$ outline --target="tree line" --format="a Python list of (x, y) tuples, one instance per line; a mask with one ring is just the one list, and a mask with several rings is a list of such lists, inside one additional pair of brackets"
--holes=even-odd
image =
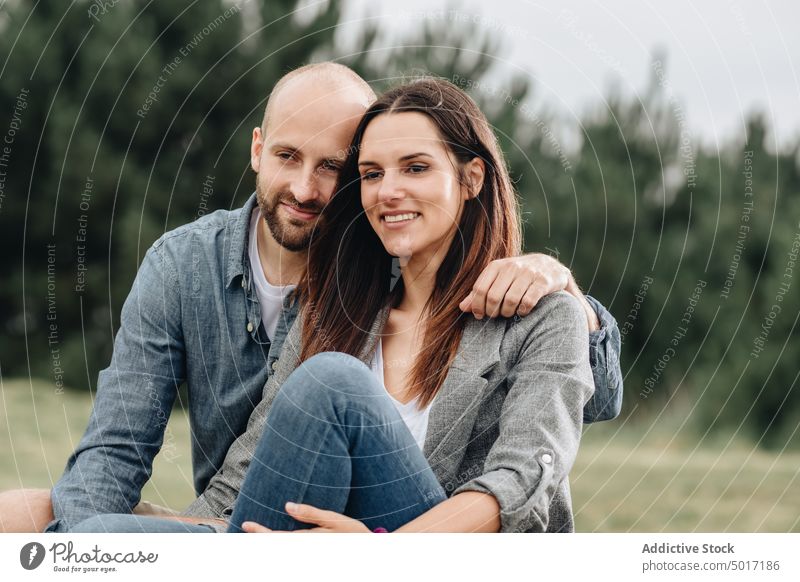
[(331, 59), (350, 65), (378, 89), (420, 75), (444, 76), (474, 95), (492, 121), (516, 183), (525, 220), (526, 248), (555, 255), (572, 269), (580, 285), (610, 308), (620, 325), (626, 413), (632, 422), (653, 422), (670, 409), (686, 411), (690, 429), (704, 435), (719, 429), (742, 431), (764, 446), (797, 445), (800, 410), (795, 332), (800, 308), (797, 257), (800, 244), (800, 146), (775, 151), (764, 115), (751, 114), (739, 137), (710, 147), (690, 131), (681, 102), (670, 90), (666, 55), (654, 55), (649, 83), (639, 96), (613, 92), (580, 120), (567, 120), (530, 104), (535, 85), (523, 75), (492, 82), (493, 56), (503, 47), (468, 20), (453, 26), (440, 19), (423, 22), (390, 50), (376, 50), (382, 24), (369, 19), (345, 48), (336, 32), (344, 7), (336, 0), (309, 17), (291, 16), (301, 3), (291, 0), (240, 4), (215, 0), (169, 3), (97, 0), (70, 4), (7, 2), (0, 8), (0, 244), (8, 265), (0, 289), (0, 375), (48, 378), (56, 389), (93, 389), (98, 371), (107, 365), (122, 304), (146, 249), (161, 233), (213, 211), (241, 206), (255, 187), (249, 164), (250, 131), (260, 120), (268, 90), (284, 72), (312, 60)]

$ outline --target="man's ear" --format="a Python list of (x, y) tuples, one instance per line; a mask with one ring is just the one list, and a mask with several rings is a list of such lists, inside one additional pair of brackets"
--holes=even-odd
[(481, 158), (476, 157), (465, 164), (464, 169), (465, 187), (466, 185), (465, 200), (476, 198), (482, 190), (485, 177), (485, 163)]
[(252, 134), (251, 151), (251, 168), (258, 174), (260, 167), (261, 156), (264, 144), (262, 131), (262, 127), (255, 127)]

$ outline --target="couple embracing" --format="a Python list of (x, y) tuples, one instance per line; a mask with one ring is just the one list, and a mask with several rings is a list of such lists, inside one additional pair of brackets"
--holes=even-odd
[[(217, 212), (165, 234), (148, 250), (125, 305), (110, 367), (102, 371), (88, 429), (52, 492), (20, 491), (0, 495), (5, 522), (53, 532), (213, 532), (217, 531), (380, 532), (561, 532), (574, 530), (568, 475), (577, 453), (583, 423), (615, 417), (620, 407), (619, 334), (613, 318), (597, 301), (581, 293), (568, 270), (549, 256), (522, 254), (521, 222), (516, 195), (494, 132), (471, 97), (446, 80), (425, 78), (393, 88), (377, 99), (367, 83), (343, 65), (323, 63), (305, 66), (282, 77), (269, 97), (262, 125), (253, 131), (250, 163), (257, 174), (256, 192), (242, 209)], [(169, 414), (181, 384), (187, 383), (196, 500), (179, 515), (139, 503), (164, 437), (163, 412)]]

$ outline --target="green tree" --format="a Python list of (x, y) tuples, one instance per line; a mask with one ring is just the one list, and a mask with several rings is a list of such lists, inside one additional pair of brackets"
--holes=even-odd
[[(248, 151), (252, 126), (259, 124), (269, 89), (282, 74), (306, 62), (329, 59), (349, 64), (378, 89), (425, 74), (446, 77), (472, 94), (492, 121), (520, 195), (528, 249), (554, 254), (573, 269), (580, 284), (612, 309), (622, 327), (626, 404), (633, 421), (656, 422), (664, 408), (679, 408), (696, 434), (741, 428), (761, 443), (774, 447), (797, 441), (800, 410), (793, 339), (800, 310), (796, 258), (800, 211), (800, 145), (779, 153), (767, 147), (769, 127), (758, 115), (749, 120), (746, 141), (726, 143), (721, 149), (702, 148), (688, 130), (685, 110), (663, 84), (666, 66), (653, 64), (651, 80), (640, 99), (612, 91), (605, 103), (576, 123), (560, 121), (557, 114), (529, 106), (536, 88), (526, 77), (491, 75), (503, 47), (475, 25), (438, 19), (423, 21), (391, 49), (378, 48), (382, 24), (367, 17), (355, 40), (337, 37), (343, 3), (333, 0), (314, 13), (295, 14), (298, 0), (235, 4), (221, 0), (158, 3), (140, 0), (109, 2), (40, 3), (7, 2), (0, 6), (0, 133), (13, 132), (13, 143), (1, 154), (0, 243), (11, 263), (0, 287), (0, 374), (54, 378), (61, 368), (66, 384), (79, 388), (92, 387), (99, 369), (108, 363), (119, 311), (145, 250), (163, 232), (214, 210), (240, 206), (254, 189)], [(752, 180), (754, 208), (745, 221), (745, 179)]]

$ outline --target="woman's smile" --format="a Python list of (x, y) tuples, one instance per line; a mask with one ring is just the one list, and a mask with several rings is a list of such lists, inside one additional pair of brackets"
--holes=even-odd
[(382, 214), (380, 218), (382, 226), (391, 230), (399, 230), (416, 222), (422, 215), (417, 212), (412, 212), (394, 211), (392, 212), (387, 212)]

